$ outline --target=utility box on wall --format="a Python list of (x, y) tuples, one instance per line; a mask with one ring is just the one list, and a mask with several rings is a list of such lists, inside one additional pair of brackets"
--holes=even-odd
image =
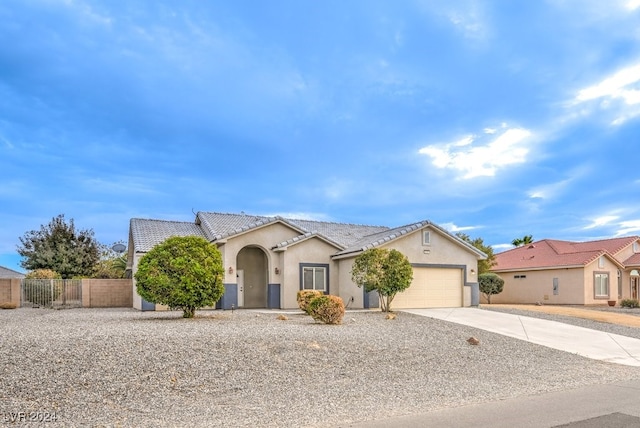
[(553, 278), (553, 295), (558, 295), (559, 293), (559, 278)]

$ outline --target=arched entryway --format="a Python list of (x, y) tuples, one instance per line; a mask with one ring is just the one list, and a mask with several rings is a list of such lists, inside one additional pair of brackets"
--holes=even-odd
[(268, 270), (268, 262), (266, 254), (261, 248), (253, 246), (243, 247), (238, 254), (236, 264), (237, 268), (238, 290), (238, 306), (248, 308), (263, 308), (267, 307)]

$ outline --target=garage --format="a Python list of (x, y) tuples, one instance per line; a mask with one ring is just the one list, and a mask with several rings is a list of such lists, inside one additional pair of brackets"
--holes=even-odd
[(392, 309), (425, 308), (460, 307), (463, 306), (463, 290), (462, 269), (456, 268), (440, 268), (414, 267), (413, 280), (411, 286), (403, 292), (397, 294), (391, 305)]

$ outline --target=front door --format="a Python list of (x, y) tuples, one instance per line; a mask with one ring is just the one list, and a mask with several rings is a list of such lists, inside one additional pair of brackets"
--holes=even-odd
[(237, 301), (238, 307), (244, 307), (244, 270), (241, 269), (237, 271)]

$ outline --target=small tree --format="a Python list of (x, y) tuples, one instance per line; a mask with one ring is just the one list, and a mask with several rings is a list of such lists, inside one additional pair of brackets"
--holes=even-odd
[(494, 273), (484, 273), (479, 275), (479, 290), (487, 300), (488, 304), (491, 304), (491, 296), (501, 293), (503, 291), (504, 281), (501, 277)]
[(217, 247), (201, 237), (188, 236), (186, 237), (172, 237), (153, 248), (141, 258), (135, 276), (137, 290), (141, 297), (150, 302), (167, 305), (172, 309), (183, 309), (183, 318), (192, 318), (196, 309), (206, 306), (212, 306), (220, 299), (224, 292), (223, 277), (224, 272), (221, 255)]
[(62, 278), (87, 277), (91, 276), (98, 261), (99, 257), (98, 245), (94, 238), (94, 230), (76, 230), (73, 219), (67, 223), (63, 214), (59, 214), (47, 225), (42, 225), (39, 231), (34, 230), (27, 232), (24, 236), (19, 238), (21, 244), (17, 248), (18, 253), (24, 258), (20, 265), (27, 270), (50, 269), (61, 274)]
[(482, 238), (478, 238), (472, 239), (467, 234), (460, 232), (456, 233), (456, 235), (459, 238), (470, 244), (477, 249), (483, 252), (487, 257), (485, 260), (478, 260), (478, 275), (489, 272), (491, 268), (496, 264), (495, 255), (492, 247), (488, 245), (485, 245)]
[(377, 248), (373, 248), (365, 251), (356, 258), (352, 270), (352, 281), (360, 287), (364, 287), (366, 292), (376, 291), (379, 296), (382, 310), (386, 312), (391, 312), (391, 304), (396, 294), (408, 288), (411, 284), (413, 277), (413, 270), (407, 258), (399, 251), (393, 249), (389, 250)]
[(119, 279), (125, 277), (127, 265), (127, 255), (116, 252), (113, 248), (114, 245), (119, 244), (125, 245), (121, 242), (117, 242), (110, 246), (99, 244), (99, 252), (100, 256), (92, 276), (93, 278), (110, 279)]

